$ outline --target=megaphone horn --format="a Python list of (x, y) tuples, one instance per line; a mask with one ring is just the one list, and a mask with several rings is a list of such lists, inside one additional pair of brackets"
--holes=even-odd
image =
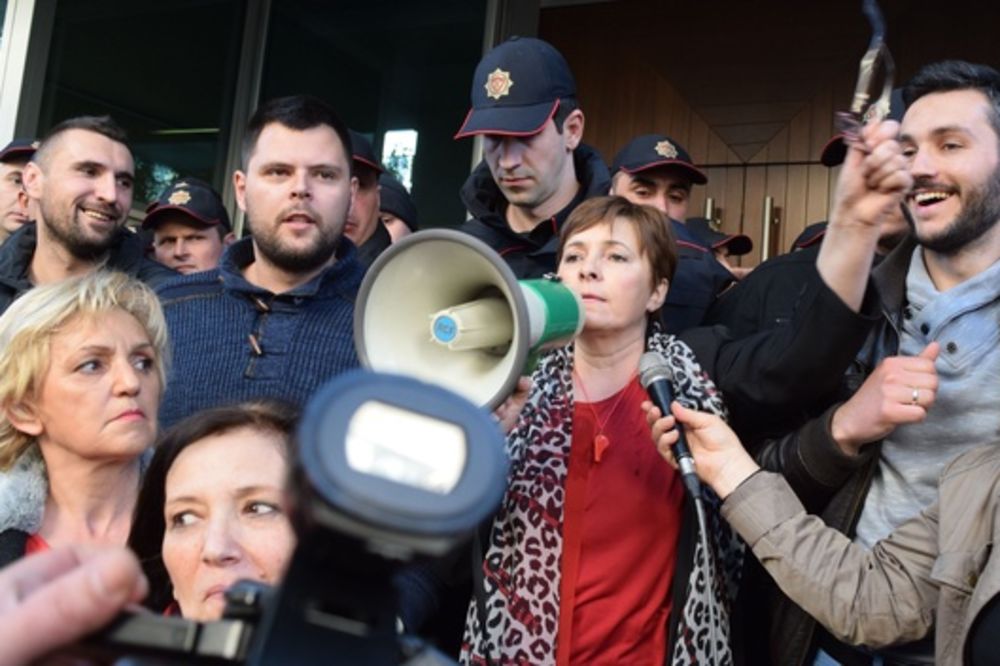
[(355, 344), (362, 366), (376, 371), (406, 375), (449, 388), (477, 404), (495, 408), (515, 389), (518, 377), (530, 371), (540, 351), (569, 342), (583, 327), (584, 311), (579, 296), (555, 279), (517, 280), (503, 258), (483, 242), (460, 231), (432, 228), (409, 235), (383, 252), (370, 267), (362, 283), (355, 309), (354, 328)]

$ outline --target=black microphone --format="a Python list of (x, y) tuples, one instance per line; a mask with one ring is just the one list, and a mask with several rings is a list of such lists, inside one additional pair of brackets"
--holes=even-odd
[[(664, 416), (671, 414), (670, 405), (673, 399), (672, 372), (664, 358), (658, 352), (645, 352), (641, 358), (639, 366), (640, 382), (647, 392), (654, 405), (658, 407)], [(685, 486), (693, 499), (700, 500), (702, 496), (701, 485), (694, 468), (694, 460), (688, 447), (682, 426), (677, 422), (678, 441), (672, 446), (672, 452), (677, 463)]]

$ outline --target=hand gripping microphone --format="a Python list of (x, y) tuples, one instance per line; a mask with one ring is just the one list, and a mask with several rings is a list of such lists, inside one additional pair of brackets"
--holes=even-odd
[[(672, 372), (664, 358), (658, 352), (646, 352), (641, 358), (639, 366), (640, 382), (647, 392), (654, 405), (658, 407), (664, 416), (671, 414), (670, 405), (673, 399)], [(700, 500), (702, 496), (701, 485), (694, 468), (694, 461), (687, 444), (681, 423), (677, 423), (678, 441), (672, 446), (672, 452), (681, 473), (684, 484), (693, 499)]]

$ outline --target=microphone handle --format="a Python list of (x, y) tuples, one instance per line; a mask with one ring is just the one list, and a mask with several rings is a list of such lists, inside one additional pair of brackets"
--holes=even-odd
[[(702, 494), (701, 484), (694, 469), (694, 460), (687, 443), (682, 425), (678, 422), (675, 428), (678, 433), (678, 440), (672, 447), (672, 452), (680, 470), (684, 484), (692, 498), (701, 500)], [(670, 403), (674, 400), (669, 380), (664, 378), (652, 381), (646, 389), (654, 405), (658, 407), (664, 416), (670, 414)]]

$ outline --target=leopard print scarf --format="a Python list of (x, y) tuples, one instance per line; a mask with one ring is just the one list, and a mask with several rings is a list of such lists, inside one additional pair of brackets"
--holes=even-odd
[[(475, 597), (469, 605), (461, 658), (462, 664), (555, 664), (560, 602), (560, 572), (564, 492), (572, 435), (572, 385), (573, 345), (546, 354), (533, 375), (533, 388), (517, 424), (506, 441), (510, 462), (508, 488), (490, 533), (483, 564), (487, 622), (484, 632)], [(696, 550), (674, 645), (668, 647), (670, 665), (733, 663), (728, 638), (728, 600), (734, 599), (743, 552), (742, 543), (718, 515), (718, 500), (714, 496), (707, 502), (713, 557), (709, 565), (699, 543)], [(726, 410), (719, 392), (697, 362), (691, 349), (671, 335), (652, 333), (647, 348), (661, 353), (672, 367), (675, 390), (682, 405), (726, 417)], [(714, 602), (715, 614), (708, 612), (709, 604)], [(721, 640), (710, 646), (711, 635)]]

